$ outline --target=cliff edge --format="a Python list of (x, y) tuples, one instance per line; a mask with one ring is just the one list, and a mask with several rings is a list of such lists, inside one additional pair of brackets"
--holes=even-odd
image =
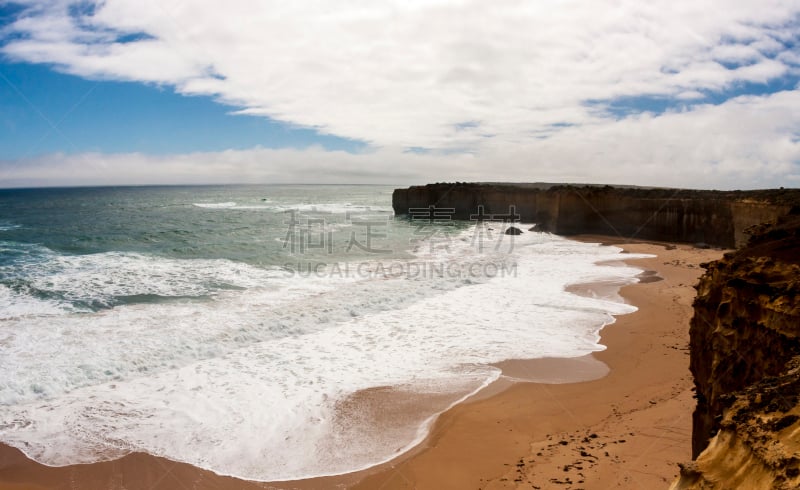
[(742, 245), (748, 240), (744, 230), (751, 226), (771, 220), (787, 213), (795, 205), (800, 204), (800, 189), (780, 189), (753, 191), (720, 191), (587, 185), (583, 186), (539, 183), (521, 184), (483, 183), (439, 183), (394, 190), (393, 207), (396, 215), (408, 215), (412, 217), (432, 206), (437, 208), (437, 217), (448, 216), (453, 219), (474, 220), (516, 214), (522, 222), (535, 223), (538, 229), (562, 235), (591, 234), (637, 239), (690, 243), (704, 243), (730, 249)]
[(770, 224), (759, 225), (750, 230), (754, 234), (747, 246), (705, 266), (707, 270), (697, 286), (698, 293), (694, 304), (695, 312), (690, 328), (690, 368), (695, 380), (697, 406), (693, 416), (693, 463), (682, 465), (680, 478), (672, 485), (671, 489), (726, 489), (730, 488), (769, 489), (800, 488), (800, 300), (800, 213), (796, 210)]

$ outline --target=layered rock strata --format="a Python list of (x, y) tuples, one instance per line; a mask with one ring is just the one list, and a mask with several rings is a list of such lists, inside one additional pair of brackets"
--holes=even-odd
[(707, 270), (697, 286), (698, 293), (690, 329), (690, 368), (695, 380), (697, 406), (693, 416), (693, 456), (697, 460), (682, 467), (680, 479), (672, 486), (676, 489), (781, 488), (800, 488), (800, 215), (796, 211), (774, 222), (752, 228), (753, 237), (747, 246), (705, 266)]
[(796, 204), (800, 204), (800, 189), (784, 189), (757, 191), (709, 191), (680, 189), (540, 184), (455, 183), (451, 184), (433, 184), (394, 190), (393, 205), (396, 214), (425, 218), (425, 208), (435, 207), (438, 219), (445, 217), (464, 220), (490, 218), (500, 219), (511, 212), (522, 222), (536, 223), (538, 229), (562, 235), (595, 234), (626, 238), (691, 243), (703, 243), (731, 249), (746, 242), (745, 230), (749, 227), (784, 215)]

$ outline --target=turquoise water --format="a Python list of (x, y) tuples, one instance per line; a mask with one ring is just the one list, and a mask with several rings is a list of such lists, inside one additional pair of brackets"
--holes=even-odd
[[(440, 212), (435, 222), (393, 216), (389, 186), (266, 186), (236, 186), (0, 190), (0, 440), (49, 465), (88, 463), (141, 451), (247, 479), (270, 481), (344, 473), (387, 461), (421, 441), (436, 414), (502, 375), (492, 364), (507, 359), (580, 356), (604, 348), (598, 344), (600, 328), (634, 308), (613, 298), (584, 298), (565, 292), (567, 284), (608, 279), (616, 284), (634, 281), (639, 269), (604, 264), (619, 259), (619, 249), (526, 231), (518, 237), (503, 235), (503, 223), (451, 222)], [(352, 403), (354, 394), (377, 387), (392, 387), (411, 399), (433, 395), (437, 402), (397, 420), (372, 419), (373, 408)]]
[[(323, 231), (334, 231), (333, 253), (336, 259), (358, 259), (358, 247), (345, 254), (350, 231), (336, 227), (349, 221), (368, 220), (383, 222), (381, 229), (397, 241), (387, 244), (399, 252), (408, 248), (408, 243), (402, 244), (404, 220), (393, 220), (390, 187), (342, 186), (204, 186), (200, 187), (152, 187), (9, 190), (0, 191), (0, 227), (3, 241), (40, 244), (56, 252), (81, 254), (115, 251), (150, 253), (173, 258), (226, 258), (256, 265), (281, 265), (290, 251), (282, 242), (290, 228), (293, 209), (298, 211), (299, 228), (311, 226), (313, 233), (322, 229), (312, 219), (322, 219), (330, 226)], [(363, 233), (361, 226), (351, 231)]]
[[(0, 192), (0, 285), (41, 298), (59, 299), (59, 290), (40, 289), (26, 281), (26, 271), (54, 255), (77, 256), (107, 253), (140, 254), (168, 259), (224, 259), (261, 268), (281, 267), (300, 272), (317, 271), (322, 265), (377, 258), (389, 259), (409, 257), (408, 251), (421, 236), (406, 218), (394, 218), (391, 206), (391, 188), (375, 186), (262, 186), (150, 187), (7, 190)], [(66, 297), (60, 298), (97, 308), (121, 303), (159, 301), (160, 294), (144, 292), (138, 295)], [(235, 284), (221, 282), (208, 289), (236, 288)], [(445, 229), (449, 234), (465, 225), (453, 223)]]

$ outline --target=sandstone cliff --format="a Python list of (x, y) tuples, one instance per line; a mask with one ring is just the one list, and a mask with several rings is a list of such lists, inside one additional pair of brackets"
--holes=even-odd
[(536, 223), (539, 229), (563, 235), (580, 234), (596, 234), (620, 237), (692, 243), (702, 242), (721, 247), (732, 248), (743, 244), (747, 238), (743, 231), (750, 226), (776, 218), (788, 212), (794, 204), (800, 203), (800, 190), (736, 191), (711, 191), (676, 189), (544, 184), (503, 184), (458, 183), (454, 184), (433, 184), (394, 190), (393, 205), (396, 214), (403, 215), (416, 208), (426, 208), (430, 206), (452, 210), (451, 218), (467, 220), (477, 216), (481, 206), (484, 214), (504, 215), (512, 205), (522, 221)]
[(784, 373), (776, 377), (769, 376), (733, 396), (733, 403), (727, 410), (716, 435), (695, 462), (681, 466), (681, 476), (669, 489), (674, 490), (724, 490), (731, 489), (772, 490), (788, 490), (800, 488), (800, 393), (800, 357), (795, 357), (787, 364)]
[(694, 315), (690, 329), (691, 370), (695, 379), (697, 406), (693, 419), (693, 463), (682, 467), (681, 476), (672, 489), (800, 488), (800, 300), (800, 214), (790, 214), (772, 224), (756, 226), (749, 245), (725, 256), (722, 260), (706, 265), (707, 271), (698, 284)]
[(690, 243), (703, 242), (718, 246), (738, 249), (717, 262), (705, 264), (706, 272), (699, 282), (690, 329), (690, 369), (694, 376), (697, 404), (693, 419), (693, 462), (682, 466), (680, 478), (670, 487), (676, 490), (701, 489), (800, 489), (800, 190), (730, 191), (708, 191), (535, 184), (458, 184), (432, 184), (394, 191), (393, 204), (396, 214), (407, 214), (415, 208), (450, 208), (453, 219), (472, 219), (478, 214), (503, 216), (512, 205), (522, 222), (534, 222), (540, 230), (566, 235), (582, 233)]

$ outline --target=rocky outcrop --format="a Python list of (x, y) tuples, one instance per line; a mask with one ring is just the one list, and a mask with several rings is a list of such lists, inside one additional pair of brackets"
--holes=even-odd
[(707, 447), (694, 462), (681, 466), (679, 479), (671, 486), (670, 490), (692, 490), (696, 489), (713, 490), (735, 489), (768, 490), (788, 490), (800, 488), (800, 383), (800, 356), (792, 359), (787, 365), (783, 374), (775, 377), (769, 376), (732, 397), (733, 402), (727, 410), (719, 425), (719, 430)]
[(672, 489), (778, 488), (800, 488), (800, 300), (800, 215), (795, 211), (773, 223), (760, 225), (751, 229), (753, 235), (747, 247), (725, 255), (722, 260), (705, 265), (707, 270), (697, 286), (695, 313), (690, 325), (690, 368), (695, 380), (697, 406), (693, 416), (693, 455), (696, 461), (681, 468), (681, 476)]
[(746, 238), (744, 230), (751, 226), (783, 215), (800, 202), (800, 190), (732, 191), (709, 191), (678, 189), (542, 184), (457, 183), (453, 184), (433, 184), (394, 190), (393, 205), (396, 214), (413, 216), (435, 205), (439, 217), (445, 214), (455, 219), (473, 220), (514, 216), (521, 221), (536, 223), (537, 229), (563, 235), (590, 234), (689, 243), (705, 243), (728, 248), (742, 245)]

